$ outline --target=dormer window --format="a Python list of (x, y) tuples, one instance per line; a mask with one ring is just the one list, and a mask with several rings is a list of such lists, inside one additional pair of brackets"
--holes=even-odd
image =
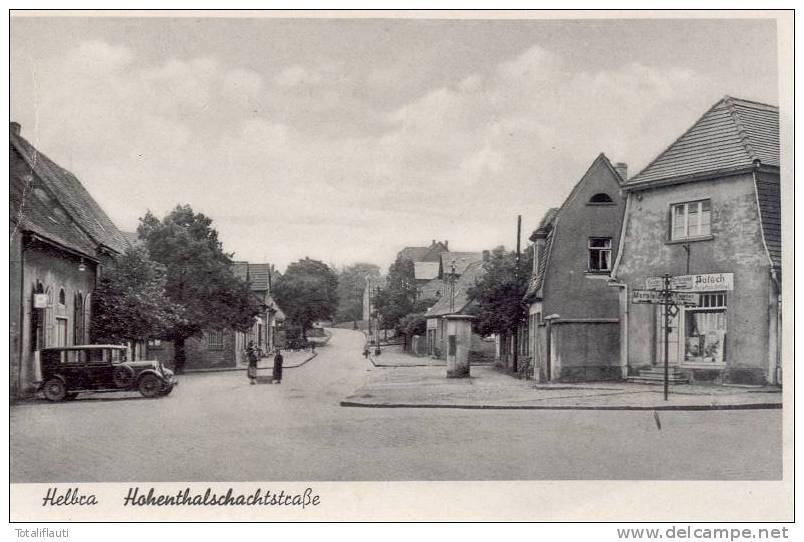
[(597, 193), (592, 196), (587, 204), (593, 205), (610, 204), (614, 203), (613, 199), (606, 193)]

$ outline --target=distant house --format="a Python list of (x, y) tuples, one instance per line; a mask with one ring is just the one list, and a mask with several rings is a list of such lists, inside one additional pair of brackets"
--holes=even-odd
[[(205, 330), (200, 336), (188, 338), (185, 343), (186, 353), (186, 370), (217, 368), (230, 368), (247, 365), (245, 350), (249, 341), (253, 341), (255, 347), (267, 355), (276, 347), (279, 334), (278, 328), (285, 319), (284, 314), (271, 296), (271, 264), (255, 264), (239, 261), (233, 263), (232, 270), (236, 277), (250, 284), (251, 291), (260, 304), (262, 312), (255, 317), (251, 329), (247, 332), (228, 330)], [(173, 345), (168, 341), (153, 340), (149, 342), (148, 352), (150, 356), (165, 361), (172, 361), (174, 354)]]
[(649, 277), (686, 276), (674, 288), (687, 291), (695, 305), (681, 306), (670, 322), (667, 344), (672, 380), (722, 383), (755, 384), (781, 383), (781, 302), (782, 288), (779, 107), (730, 97), (722, 98), (644, 169), (625, 184), (627, 207), (622, 246), (613, 271), (621, 292), (621, 317), (624, 321), (621, 351), (624, 372), (640, 381), (663, 379), (665, 336), (664, 318), (659, 305), (630, 303), (634, 290), (645, 290)]
[(46, 347), (91, 343), (90, 330), (92, 293), (103, 266), (128, 248), (129, 243), (77, 178), (40, 152), (21, 136), (20, 125), (12, 121), (10, 125), (9, 166), (10, 287), (9, 292), (10, 318), (9, 373), (11, 398), (27, 397), (35, 391), (36, 369), (34, 359), (36, 350)]
[(414, 262), (414, 274), (417, 290), (417, 297), (421, 299), (436, 299), (439, 294), (439, 277), (441, 257), (443, 253), (448, 252), (448, 241), (439, 242), (441, 241), (432, 240), (431, 245), (426, 247), (407, 247), (398, 253), (397, 259), (406, 259)]
[[(435, 304), (426, 312), (427, 338), (427, 354), (436, 358), (446, 358), (447, 331), (446, 317), (450, 315), (468, 315), (472, 303), (469, 298), (468, 293), (485, 272), (482, 259), (460, 267), (461, 274), (445, 277), (446, 283), (445, 292)], [(479, 335), (473, 333), (471, 338), (470, 359), (478, 360), (482, 358), (489, 359), (493, 357), (493, 345), (483, 341)]]
[(432, 240), (430, 246), (412, 247), (406, 247), (397, 254), (397, 259), (406, 259), (414, 262), (438, 262), (441, 253), (448, 251), (448, 241), (440, 241)]
[[(534, 252), (532, 278), (525, 299), (529, 309), (529, 317), (520, 330), (519, 356), (533, 367), (533, 376), (541, 381), (620, 379), (619, 310), (619, 294), (607, 284), (619, 246), (625, 203), (620, 189), (626, 175), (626, 164), (612, 165), (604, 154), (599, 154), (559, 209), (549, 209), (531, 237)], [(506, 353), (514, 346), (506, 345)]]

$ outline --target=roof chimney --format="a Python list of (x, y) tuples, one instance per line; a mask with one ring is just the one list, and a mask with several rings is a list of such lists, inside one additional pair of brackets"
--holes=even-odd
[(621, 162), (617, 162), (614, 167), (615, 169), (624, 181), (628, 179), (627, 175), (628, 167), (627, 163)]
[(12, 121), (10, 123), (10, 133), (12, 133), (16, 135), (20, 135), (21, 130), (21, 126), (18, 122)]

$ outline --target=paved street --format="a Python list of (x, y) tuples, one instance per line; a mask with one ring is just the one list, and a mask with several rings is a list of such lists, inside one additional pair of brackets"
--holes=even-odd
[(235, 481), (258, 480), (425, 480), (570, 479), (781, 479), (782, 410), (663, 412), (659, 431), (652, 412), (610, 411), (548, 411), (350, 408), (340, 407), (338, 402), (366, 383), (370, 371), (394, 370), (375, 368), (360, 355), (364, 336), (351, 330), (335, 330), (331, 344), (319, 349), (318, 357), (299, 368), (286, 370), (283, 385), (249, 385), (243, 371), (185, 375), (171, 396), (156, 400), (101, 394), (58, 405), (37, 401), (11, 406), (11, 482)]

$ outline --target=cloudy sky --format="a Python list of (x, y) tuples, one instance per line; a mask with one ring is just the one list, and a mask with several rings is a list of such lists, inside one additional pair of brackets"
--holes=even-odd
[(636, 173), (724, 94), (777, 104), (776, 31), (772, 20), (711, 20), (509, 21), (133, 18), (14, 18), (11, 22), (11, 117), (22, 124), (22, 134), (58, 163), (76, 173), (121, 229), (133, 230), (147, 208), (161, 216), (179, 202), (213, 217), (226, 249), (238, 258), (284, 265), (305, 255), (339, 265), (365, 260), (386, 267), (400, 248), (446, 238), (455, 250), (477, 250), (515, 243), (516, 214), (522, 214), (526, 237), (548, 207), (559, 205), (600, 151)]

